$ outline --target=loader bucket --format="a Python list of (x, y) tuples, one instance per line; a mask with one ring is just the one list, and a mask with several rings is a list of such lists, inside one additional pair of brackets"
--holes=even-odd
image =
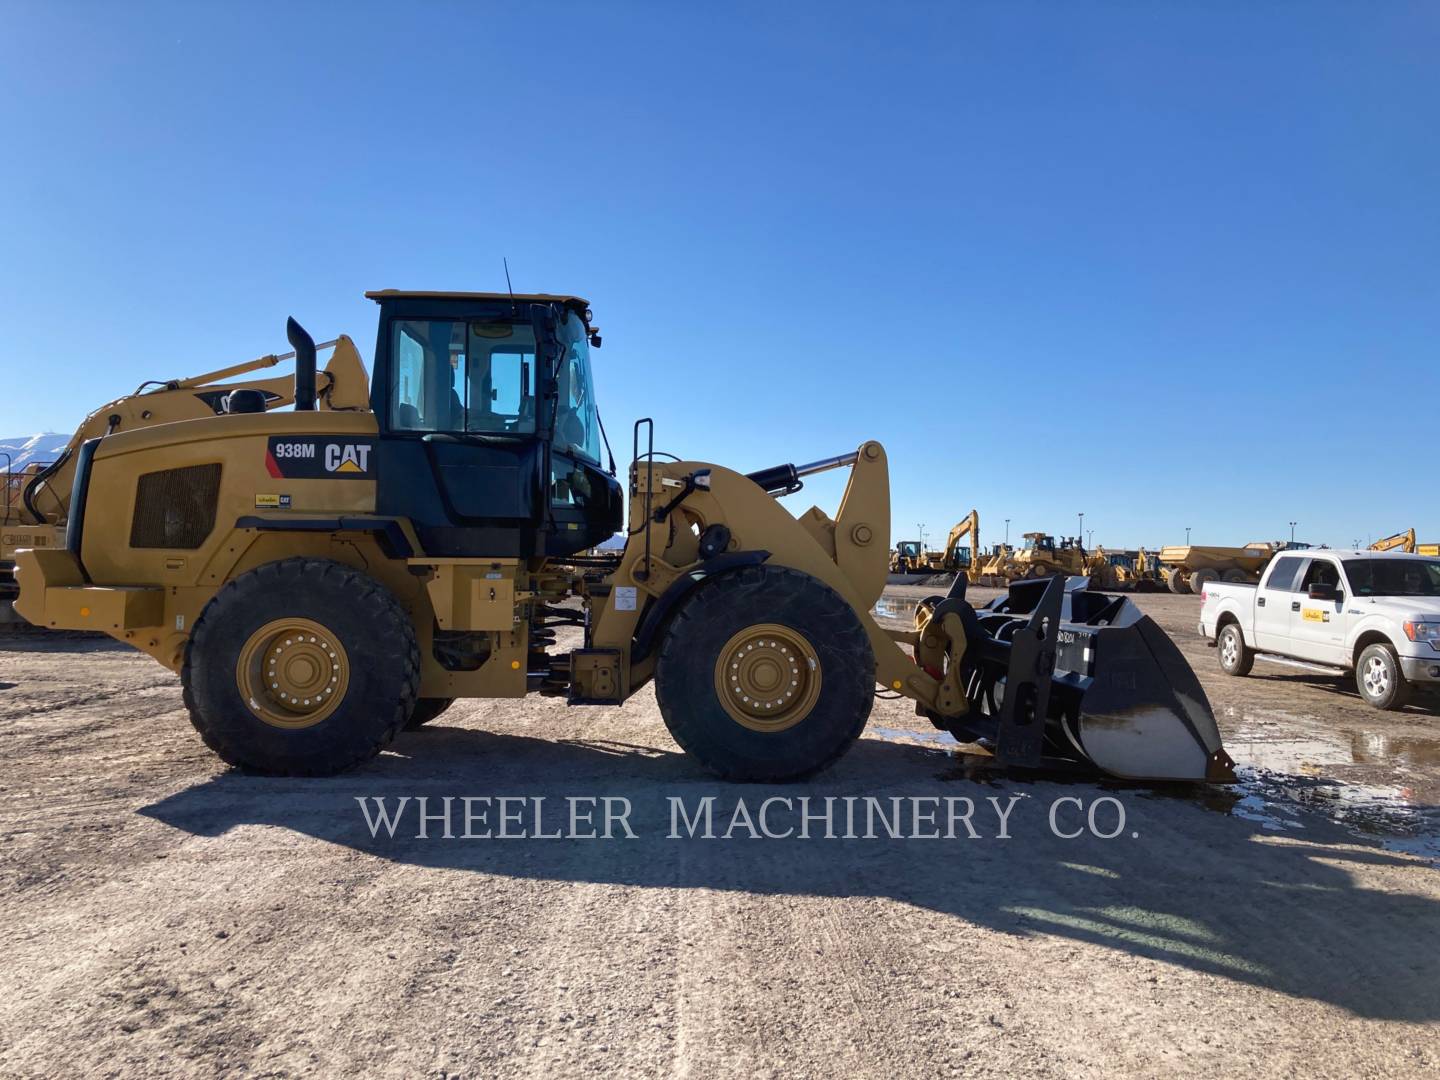
[(1173, 641), (1129, 599), (1088, 590), (1086, 578), (1017, 581), (1004, 597), (975, 612), (965, 663), (971, 670), (966, 688), (976, 709), (948, 727), (988, 738), (1002, 764), (1032, 766), (1064, 764), (1092, 766), (1109, 775), (1136, 780), (1233, 782), (1233, 764), (1224, 750), (1212, 710), (1197, 678)]

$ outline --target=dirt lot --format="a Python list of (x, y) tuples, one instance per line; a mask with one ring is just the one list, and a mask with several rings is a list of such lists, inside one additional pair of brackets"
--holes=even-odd
[[(1199, 672), (1245, 779), (1234, 790), (1179, 791), (978, 775), (901, 702), (878, 701), (867, 736), (836, 769), (800, 788), (726, 787), (707, 778), (670, 743), (648, 690), (625, 708), (571, 708), (552, 700), (462, 703), (361, 771), (331, 780), (274, 780), (228, 773), (201, 745), (182, 711), (178, 681), (143, 657), (102, 641), (25, 636), (0, 638), (0, 729), (7, 755), (0, 781), (0, 1073), (342, 1075), (617, 1074), (621, 1075), (1332, 1076), (1440, 1074), (1440, 728), (1433, 707), (1381, 716), (1334, 680), (1261, 664), (1251, 680), (1226, 680), (1193, 631), (1199, 600), (1161, 595), (1139, 600), (1181, 644)], [(717, 834), (742, 798), (752, 812), (770, 795), (974, 800), (977, 839), (749, 839), (670, 839), (670, 796), (691, 806), (714, 794)], [(629, 798), (631, 839), (462, 839), (417, 839), (414, 817), (374, 839), (355, 799), (410, 796), (544, 797)], [(1118, 799), (1127, 819), (1116, 839), (1054, 836), (1047, 813), (1060, 797)], [(1067, 832), (1085, 822), (1070, 802), (1057, 819)], [(1017, 796), (1002, 840), (995, 807)], [(1110, 832), (1116, 804), (1100, 804), (1097, 824)]]

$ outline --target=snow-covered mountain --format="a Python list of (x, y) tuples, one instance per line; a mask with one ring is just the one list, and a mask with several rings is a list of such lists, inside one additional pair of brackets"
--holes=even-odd
[[(0, 455), (8, 455), (10, 471), (19, 471), (32, 462), (48, 462), (56, 459), (68, 443), (71, 436), (67, 434), (48, 432), (28, 436), (0, 439)], [(5, 456), (0, 456), (0, 471), (5, 470), (6, 462)]]

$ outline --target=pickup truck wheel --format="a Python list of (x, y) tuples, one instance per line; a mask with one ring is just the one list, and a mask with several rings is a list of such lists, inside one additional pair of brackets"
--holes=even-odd
[(1386, 710), (1400, 710), (1410, 701), (1412, 687), (1405, 679), (1396, 653), (1390, 645), (1377, 643), (1369, 646), (1362, 653), (1356, 667), (1356, 681), (1358, 690), (1367, 703), (1376, 708)]
[(1218, 647), (1220, 667), (1225, 674), (1238, 677), (1248, 675), (1253, 668), (1254, 654), (1245, 643), (1242, 633), (1238, 625), (1232, 623), (1227, 625), (1221, 630), (1218, 641)]
[(1188, 582), (1182, 574), (1182, 572), (1177, 569), (1168, 571), (1166, 581), (1169, 588), (1172, 593), (1181, 594), (1187, 594), (1191, 592)]

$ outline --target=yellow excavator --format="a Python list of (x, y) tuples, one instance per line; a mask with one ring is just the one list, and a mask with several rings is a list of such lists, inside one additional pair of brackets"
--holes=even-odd
[[(225, 414), (235, 390), (253, 391), (251, 405), (263, 405), (263, 411), (293, 404), (293, 379), (287, 376), (247, 381), (219, 382), (271, 367), (294, 357), (293, 351), (278, 355), (272, 354), (189, 378), (145, 383), (132, 394), (112, 401), (88, 414), (55, 461), (5, 475), (5, 500), (0, 509), (0, 621), (4, 621), (15, 595), (14, 560), (16, 549), (52, 547), (63, 544), (78, 452), (87, 441), (122, 432)], [(334, 350), (327, 365), (317, 376), (317, 409), (345, 411), (369, 410), (369, 389), (365, 370), (352, 340), (344, 336), (315, 347)]]
[[(890, 513), (887, 454), (875, 440), (807, 464), (781, 464), (747, 473), (656, 452), (653, 421), (635, 423), (629, 471), (617, 476), (596, 409), (589, 357), (600, 341), (588, 304), (577, 296), (381, 291), (371, 406), (320, 410), (313, 339), (292, 318), (286, 330), (295, 352), (294, 411), (267, 411), (263, 390), (230, 390), (228, 409), (192, 420), (99, 434), (78, 447), (64, 546), (19, 551), (17, 612), (40, 627), (99, 630), (142, 651), (179, 676), (191, 721), (208, 747), (230, 764), (276, 774), (328, 775), (371, 759), (403, 728), (432, 721), (456, 698), (564, 697), (573, 706), (618, 706), (650, 683), (675, 742), (719, 777), (768, 783), (806, 777), (837, 759), (861, 734), (877, 692), (909, 697), (920, 714), (964, 743), (984, 742), (1000, 767), (1079, 769), (1144, 780), (1232, 781), (1234, 773), (1203, 690), (1175, 644), (1128, 600), (1050, 580), (1021, 582), (980, 610), (965, 600), (967, 576), (918, 606), (913, 629), (883, 629), (871, 612), (886, 585)], [(834, 517), (815, 506), (795, 517), (780, 500), (826, 469), (849, 469), (848, 485)], [(626, 546), (611, 556), (586, 555), (622, 528)], [(560, 647), (559, 628), (578, 640)]]
[(1370, 545), (1370, 550), (1377, 551), (1388, 551), (1397, 549), (1405, 553), (1433, 556), (1440, 555), (1440, 544), (1418, 544), (1416, 531), (1413, 527), (1403, 532), (1387, 537)]
[[(980, 540), (978, 511), (973, 509), (966, 517), (951, 528), (942, 551), (927, 553), (930, 568), (938, 572), (952, 572), (965, 574), (973, 585), (979, 576), (979, 565)], [(969, 544), (961, 543), (968, 538)]]
[(1405, 553), (1415, 554), (1417, 548), (1416, 531), (1413, 527), (1403, 532), (1392, 535), (1370, 545), (1370, 550), (1377, 551), (1389, 551), (1398, 549)]

